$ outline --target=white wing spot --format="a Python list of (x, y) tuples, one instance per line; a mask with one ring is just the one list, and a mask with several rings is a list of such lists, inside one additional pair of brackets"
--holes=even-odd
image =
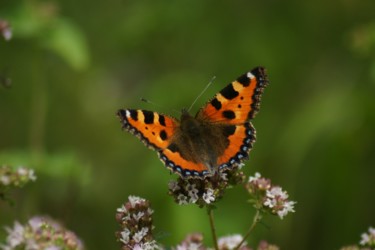
[(248, 72), (247, 75), (248, 78), (251, 79), (255, 78), (255, 76), (250, 72)]
[(129, 118), (130, 117), (130, 113), (127, 109), (125, 112), (126, 112), (126, 117)]

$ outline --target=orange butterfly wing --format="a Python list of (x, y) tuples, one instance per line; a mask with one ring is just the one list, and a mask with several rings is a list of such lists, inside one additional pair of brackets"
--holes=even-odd
[(196, 177), (201, 178), (205, 176), (210, 174), (210, 173), (207, 167), (202, 163), (197, 163), (184, 159), (179, 152), (174, 151), (169, 148), (159, 152), (159, 157), (166, 167), (177, 173), (182, 177), (188, 178), (192, 177)]
[(218, 122), (229, 124), (242, 124), (251, 119), (254, 118), (259, 109), (261, 97), (264, 89), (268, 83), (268, 78), (265, 69), (262, 67), (258, 67), (244, 74), (228, 85), (217, 94), (197, 113), (196, 117), (197, 119), (208, 120), (213, 123)]
[(219, 126), (223, 124), (233, 124), (235, 128), (234, 132), (226, 137), (229, 141), (228, 145), (217, 161), (219, 169), (228, 168), (240, 163), (247, 158), (252, 147), (256, 139), (256, 133), (255, 129), (249, 120), (254, 118), (259, 109), (261, 97), (265, 87), (268, 85), (268, 78), (264, 67), (258, 67), (244, 74), (228, 85), (217, 94), (197, 113), (196, 118), (207, 121), (213, 124)]
[[(218, 126), (217, 129), (222, 130), (222, 140), (227, 141), (227, 145), (223, 152), (220, 151), (217, 161), (217, 166), (219, 169), (228, 168), (238, 164), (248, 157), (249, 152), (255, 140), (255, 130), (249, 120), (253, 118), (259, 109), (259, 105), (262, 92), (268, 83), (268, 79), (264, 68), (259, 67), (241, 76), (222, 90), (198, 112), (195, 118), (198, 120), (203, 121), (213, 126)], [(181, 156), (182, 151), (177, 150), (175, 142), (179, 142), (175, 137), (182, 133), (180, 129), (180, 122), (174, 118), (154, 112), (142, 110), (127, 109), (118, 111), (118, 115), (122, 123), (122, 127), (138, 137), (146, 146), (158, 152), (159, 157), (166, 167), (184, 177), (196, 177), (201, 178), (211, 173), (203, 163), (192, 161)]]
[(119, 110), (117, 114), (121, 121), (123, 129), (125, 129), (131, 133), (137, 136), (146, 146), (152, 149), (157, 151), (161, 150), (165, 148), (169, 145), (175, 131), (179, 124), (177, 120), (171, 117), (154, 112), (143, 110), (125, 109), (127, 110)]
[(173, 150), (173, 147), (168, 147), (173, 143), (175, 134), (177, 133), (180, 125), (176, 119), (165, 115), (154, 112), (143, 110), (125, 109), (127, 110), (119, 110), (117, 114), (121, 121), (123, 129), (125, 129), (136, 136), (148, 147), (158, 152), (159, 157), (166, 167), (184, 177), (195, 176), (199, 177), (208, 174), (207, 167), (200, 163), (195, 163), (185, 159), (177, 151)]

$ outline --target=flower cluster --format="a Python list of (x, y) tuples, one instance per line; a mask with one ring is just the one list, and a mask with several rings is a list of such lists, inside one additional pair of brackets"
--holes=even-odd
[(252, 248), (247, 247), (247, 243), (245, 242), (241, 243), (243, 241), (243, 237), (241, 235), (237, 234), (233, 235), (231, 235), (222, 237), (218, 239), (218, 246), (220, 250), (228, 250), (236, 248), (240, 243), (241, 245), (238, 249), (241, 250), (249, 250)]
[(356, 245), (351, 245), (353, 246), (346, 246), (339, 249), (342, 250), (374, 250), (374, 248), (365, 247), (365, 248), (360, 247)]
[(277, 215), (282, 219), (290, 212), (294, 212), (294, 206), (296, 202), (288, 200), (288, 195), (286, 191), (283, 191), (281, 187), (272, 185), (271, 180), (264, 178), (257, 172), (254, 177), (249, 177), (249, 181), (245, 184), (246, 188), (253, 197), (253, 199), (251, 200), (256, 208)]
[(368, 233), (363, 233), (361, 236), (362, 240), (361, 238), (360, 245), (362, 245), (363, 246), (375, 248), (375, 228), (370, 227), (368, 230)]
[(36, 177), (34, 171), (30, 169), (24, 167), (20, 167), (14, 170), (10, 167), (6, 165), (0, 167), (0, 197), (4, 196), (6, 190), (12, 187), (21, 187), (25, 185), (27, 183), (31, 181), (35, 181)]
[[(248, 246), (246, 242), (240, 243), (243, 241), (243, 237), (237, 233), (233, 235), (225, 236), (218, 239), (217, 245), (219, 250), (228, 250), (235, 249), (240, 244), (242, 245), (237, 249), (242, 250), (280, 250), (277, 246), (269, 244), (265, 241), (260, 242), (257, 248), (252, 248)], [(199, 233), (189, 234), (179, 245), (171, 249), (176, 250), (208, 250), (213, 248), (204, 246), (203, 241), (203, 235)]]
[(225, 170), (211, 177), (207, 177), (203, 179), (187, 179), (179, 178), (175, 180), (170, 181), (168, 185), (169, 190), (169, 194), (174, 197), (175, 201), (180, 205), (191, 204), (196, 204), (201, 207), (212, 204), (220, 199), (224, 194), (226, 188), (236, 185), (244, 183), (245, 179), (246, 178), (244, 174), (236, 169), (230, 170)]
[(78, 237), (72, 232), (67, 230), (56, 222), (46, 217), (32, 217), (24, 226), (18, 222), (15, 222), (13, 228), (6, 227), (7, 234), (6, 243), (4, 244), (0, 244), (0, 249), (5, 250), (28, 249), (41, 249), (56, 250), (60, 249), (73, 250), (83, 250), (84, 246)]
[[(354, 245), (346, 246), (339, 249), (342, 250), (374, 250), (375, 248), (375, 228), (370, 227), (368, 230), (368, 233), (364, 233), (361, 235), (361, 239), (359, 243), (359, 245)], [(360, 244), (361, 246), (361, 247), (359, 246)]]
[(8, 41), (12, 38), (12, 31), (10, 26), (8, 22), (8, 21), (0, 19), (0, 33), (4, 38), (7, 42)]
[[(267, 212), (278, 215), (282, 219), (288, 212), (294, 212), (294, 206), (295, 202), (288, 200), (288, 194), (277, 186), (272, 186), (269, 179), (262, 178), (259, 172), (246, 183), (246, 176), (236, 168), (219, 172), (214, 176), (201, 179), (190, 178), (186, 179), (180, 178), (170, 181), (168, 186), (170, 194), (178, 204), (197, 204), (200, 208), (205, 206), (212, 212), (212, 204), (219, 200), (224, 194), (225, 190), (229, 187), (240, 184), (245, 184), (246, 188), (254, 197), (253, 201), (258, 212), (254, 218), (254, 222), (246, 236), (237, 235), (232, 235), (219, 238), (215, 244), (215, 249), (224, 250), (236, 249), (243, 250), (280, 250), (277, 246), (270, 244), (265, 241), (261, 241), (257, 247), (253, 248), (247, 245), (246, 239), (254, 226), (260, 219), (260, 211)], [(128, 201), (119, 208), (117, 210), (116, 218), (122, 228), (116, 234), (117, 238), (121, 245), (121, 249), (135, 249), (140, 250), (165, 249), (155, 241), (152, 232), (153, 228), (151, 216), (153, 212), (148, 201), (142, 198), (134, 196), (129, 196)], [(199, 233), (194, 233), (188, 235), (181, 243), (170, 249), (175, 250), (208, 250), (214, 248), (205, 246), (203, 239), (203, 235)], [(213, 238), (217, 239), (215, 233)]]
[(203, 235), (200, 233), (194, 233), (186, 236), (186, 237), (180, 244), (173, 248), (171, 249), (176, 250), (187, 250), (191, 249), (200, 250), (204, 250), (207, 248), (203, 246)]
[(153, 214), (153, 210), (150, 207), (149, 201), (139, 197), (133, 196), (128, 196), (128, 202), (124, 203), (121, 207), (117, 209), (116, 218), (122, 229), (115, 234), (122, 247), (121, 249), (137, 249), (141, 250), (142, 249), (146, 250), (161, 249), (153, 238), (152, 232), (153, 228), (151, 215)]
[(269, 244), (269, 243), (265, 241), (261, 241), (258, 246), (257, 250), (278, 250), (281, 249), (277, 246), (272, 244)]

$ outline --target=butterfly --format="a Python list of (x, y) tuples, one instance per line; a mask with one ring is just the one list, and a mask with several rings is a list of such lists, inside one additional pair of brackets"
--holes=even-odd
[(212, 176), (222, 170), (234, 168), (247, 159), (256, 139), (256, 131), (250, 120), (254, 118), (259, 109), (262, 94), (268, 83), (268, 79), (265, 68), (257, 67), (242, 75), (219, 92), (199, 110), (195, 116), (190, 115), (187, 110), (183, 108), (180, 120), (170, 116), (151, 111), (136, 109), (120, 109), (117, 114), (120, 119), (123, 128), (136, 136), (148, 147), (156, 151), (160, 159), (168, 169), (184, 178), (198, 178), (202, 179), (208, 176)]

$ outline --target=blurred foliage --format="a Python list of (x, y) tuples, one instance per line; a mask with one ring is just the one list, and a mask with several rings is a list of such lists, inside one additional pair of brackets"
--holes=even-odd
[(90, 170), (89, 166), (70, 152), (63, 152), (56, 154), (50, 154), (41, 156), (35, 155), (31, 155), (26, 152), (14, 152), (6, 151), (1, 153), (0, 154), (0, 162), (5, 162), (10, 163), (13, 165), (20, 165), (25, 162), (31, 165), (39, 174), (48, 176), (54, 178), (60, 178), (68, 180), (68, 179), (83, 187), (89, 184), (90, 178)]
[(366, 23), (357, 27), (353, 29), (351, 36), (351, 42), (353, 51), (360, 56), (369, 60), (370, 62), (371, 78), (375, 83), (375, 21), (372, 20), (370, 23)]
[[(172, 177), (155, 155), (129, 134), (122, 132), (115, 114), (120, 107), (152, 109), (173, 115), (173, 109), (187, 108), (214, 74), (216, 81), (199, 101), (201, 105), (230, 81), (255, 66), (262, 65), (268, 68), (270, 83), (263, 96), (261, 110), (253, 122), (257, 130), (257, 141), (245, 168), (248, 174), (259, 171), (284, 187), (296, 202), (296, 213), (282, 221), (270, 217), (254, 233), (251, 244), (263, 239), (273, 242), (283, 249), (336, 249), (357, 241), (363, 229), (375, 224), (375, 203), (370, 191), (374, 189), (375, 166), (375, 51), (374, 0), (258, 1), (131, 1), (125, 0), (93, 1), (1, 0), (0, 18), (9, 22), (13, 35), (10, 41), (0, 38), (0, 164), (26, 165), (35, 169), (38, 180), (15, 194), (15, 207), (0, 203), (0, 225), (9, 225), (16, 219), (23, 221), (33, 214), (47, 214), (62, 221), (82, 238), (88, 249), (118, 249), (114, 234), (116, 230), (115, 209), (132, 193), (150, 200), (155, 211), (154, 222), (162, 236), (159, 241), (168, 245), (181, 241), (188, 232), (202, 231), (209, 240), (208, 220), (204, 211), (197, 208), (176, 206), (166, 194), (168, 180)], [(255, 211), (245, 202), (246, 195), (241, 188), (235, 188), (227, 193), (215, 212), (219, 235), (245, 232)], [(153, 107), (138, 101), (141, 96), (167, 108)], [(11, 87), (6, 88), (3, 79), (11, 79)]]
[(20, 3), (3, 14), (5, 18), (11, 21), (15, 39), (22, 39), (32, 41), (34, 40), (37, 46), (41, 48), (47, 49), (64, 59), (70, 66), (77, 70), (82, 69), (88, 66), (89, 60), (87, 44), (82, 33), (77, 27), (77, 26), (68, 19), (58, 15), (58, 6), (54, 3), (39, 3), (36, 1), (25, 1)]

